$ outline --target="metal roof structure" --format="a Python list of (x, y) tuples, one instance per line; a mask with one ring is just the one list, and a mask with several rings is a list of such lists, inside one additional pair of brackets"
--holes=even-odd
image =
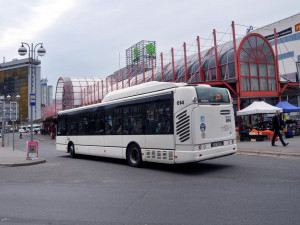
[[(213, 31), (212, 45), (201, 48), (199, 36), (196, 40), (196, 45), (197, 50), (191, 53), (184, 41), (183, 45), (182, 54), (179, 58), (172, 47), (169, 61), (163, 59), (163, 53), (160, 54), (160, 63), (155, 67), (144, 69), (139, 65), (135, 64), (120, 69), (104, 78), (94, 77), (83, 77), (79, 78), (71, 77), (62, 77), (58, 79), (55, 97), (55, 106), (54, 110), (55, 114), (59, 111), (101, 102), (107, 94), (113, 91), (152, 81), (174, 82), (177, 83), (208, 84), (214, 86), (226, 87), (230, 90), (232, 97), (237, 99), (237, 107), (239, 111), (241, 98), (280, 97), (285, 89), (291, 85), (296, 85), (289, 82), (282, 88), (279, 80), (278, 67), (278, 56), (268, 40), (260, 34), (254, 33), (248, 33), (236, 39), (234, 22), (232, 22), (230, 36), (230, 40), (217, 44), (216, 35), (216, 30)], [(158, 60), (159, 56), (156, 56), (156, 60)]]

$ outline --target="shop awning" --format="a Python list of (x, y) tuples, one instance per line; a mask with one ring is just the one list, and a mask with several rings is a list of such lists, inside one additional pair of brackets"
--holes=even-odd
[(245, 108), (237, 112), (237, 115), (240, 116), (256, 114), (270, 114), (274, 113), (275, 114), (278, 109), (281, 113), (283, 111), (282, 108), (276, 107), (269, 104), (263, 101), (254, 101), (252, 104)]
[(300, 112), (300, 107), (297, 107), (293, 105), (286, 101), (281, 101), (283, 102), (279, 102), (276, 106), (277, 107), (282, 108), (284, 113), (293, 112)]

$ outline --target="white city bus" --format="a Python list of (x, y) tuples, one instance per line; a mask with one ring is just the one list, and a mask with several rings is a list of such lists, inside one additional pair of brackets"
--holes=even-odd
[(57, 116), (57, 127), (56, 148), (60, 151), (67, 151), (73, 158), (78, 154), (82, 154), (126, 159), (131, 166), (138, 167), (145, 161), (171, 164), (178, 163), (184, 163), (200, 161), (234, 154), (237, 150), (233, 107), (229, 91), (224, 88), (211, 87), (207, 85), (190, 85), (182, 83), (168, 83), (154, 81), (108, 93), (101, 103), (59, 112)]

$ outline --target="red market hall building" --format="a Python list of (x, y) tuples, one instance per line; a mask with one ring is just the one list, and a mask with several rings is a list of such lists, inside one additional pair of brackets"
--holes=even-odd
[[(276, 35), (274, 39), (275, 44), (273, 48), (269, 41), (263, 35), (256, 33), (251, 33), (239, 38), (235, 38), (235, 25), (232, 21), (231, 28), (232, 40), (226, 42), (222, 44), (217, 44), (217, 38), (216, 31), (213, 29), (213, 46), (202, 51), (199, 36), (196, 40), (196, 53), (189, 54), (186, 43), (183, 43), (183, 57), (179, 59), (175, 59), (173, 47), (171, 48), (170, 61), (166, 63), (162, 52), (159, 57), (155, 55), (147, 56), (152, 59), (155, 58), (158, 62), (158, 66), (155, 67), (153, 63), (151, 67), (139, 66), (136, 62), (117, 71), (103, 79), (99, 78), (80, 78), (60, 77), (57, 83), (55, 98), (55, 104), (46, 108), (43, 113), (43, 117), (45, 121), (54, 116), (58, 111), (101, 102), (105, 95), (109, 92), (150, 81), (179, 82), (184, 82), (194, 84), (206, 84), (228, 88), (234, 100), (235, 111), (245, 108), (255, 100), (263, 100), (273, 105), (277, 104), (285, 95), (299, 95), (299, 78), (294, 82), (285, 81), (281, 82), (279, 78), (277, 45)], [(144, 65), (144, 62), (139, 62), (140, 65)], [(142, 59), (145, 57), (138, 57)]]

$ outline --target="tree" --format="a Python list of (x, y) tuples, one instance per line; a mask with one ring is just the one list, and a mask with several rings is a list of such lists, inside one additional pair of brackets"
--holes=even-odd
[(151, 43), (146, 46), (147, 54), (151, 56), (154, 56), (156, 54), (156, 50), (153, 44), (154, 43)]
[(139, 52), (137, 47), (135, 47), (133, 52), (134, 54), (134, 59), (137, 59), (139, 55)]

